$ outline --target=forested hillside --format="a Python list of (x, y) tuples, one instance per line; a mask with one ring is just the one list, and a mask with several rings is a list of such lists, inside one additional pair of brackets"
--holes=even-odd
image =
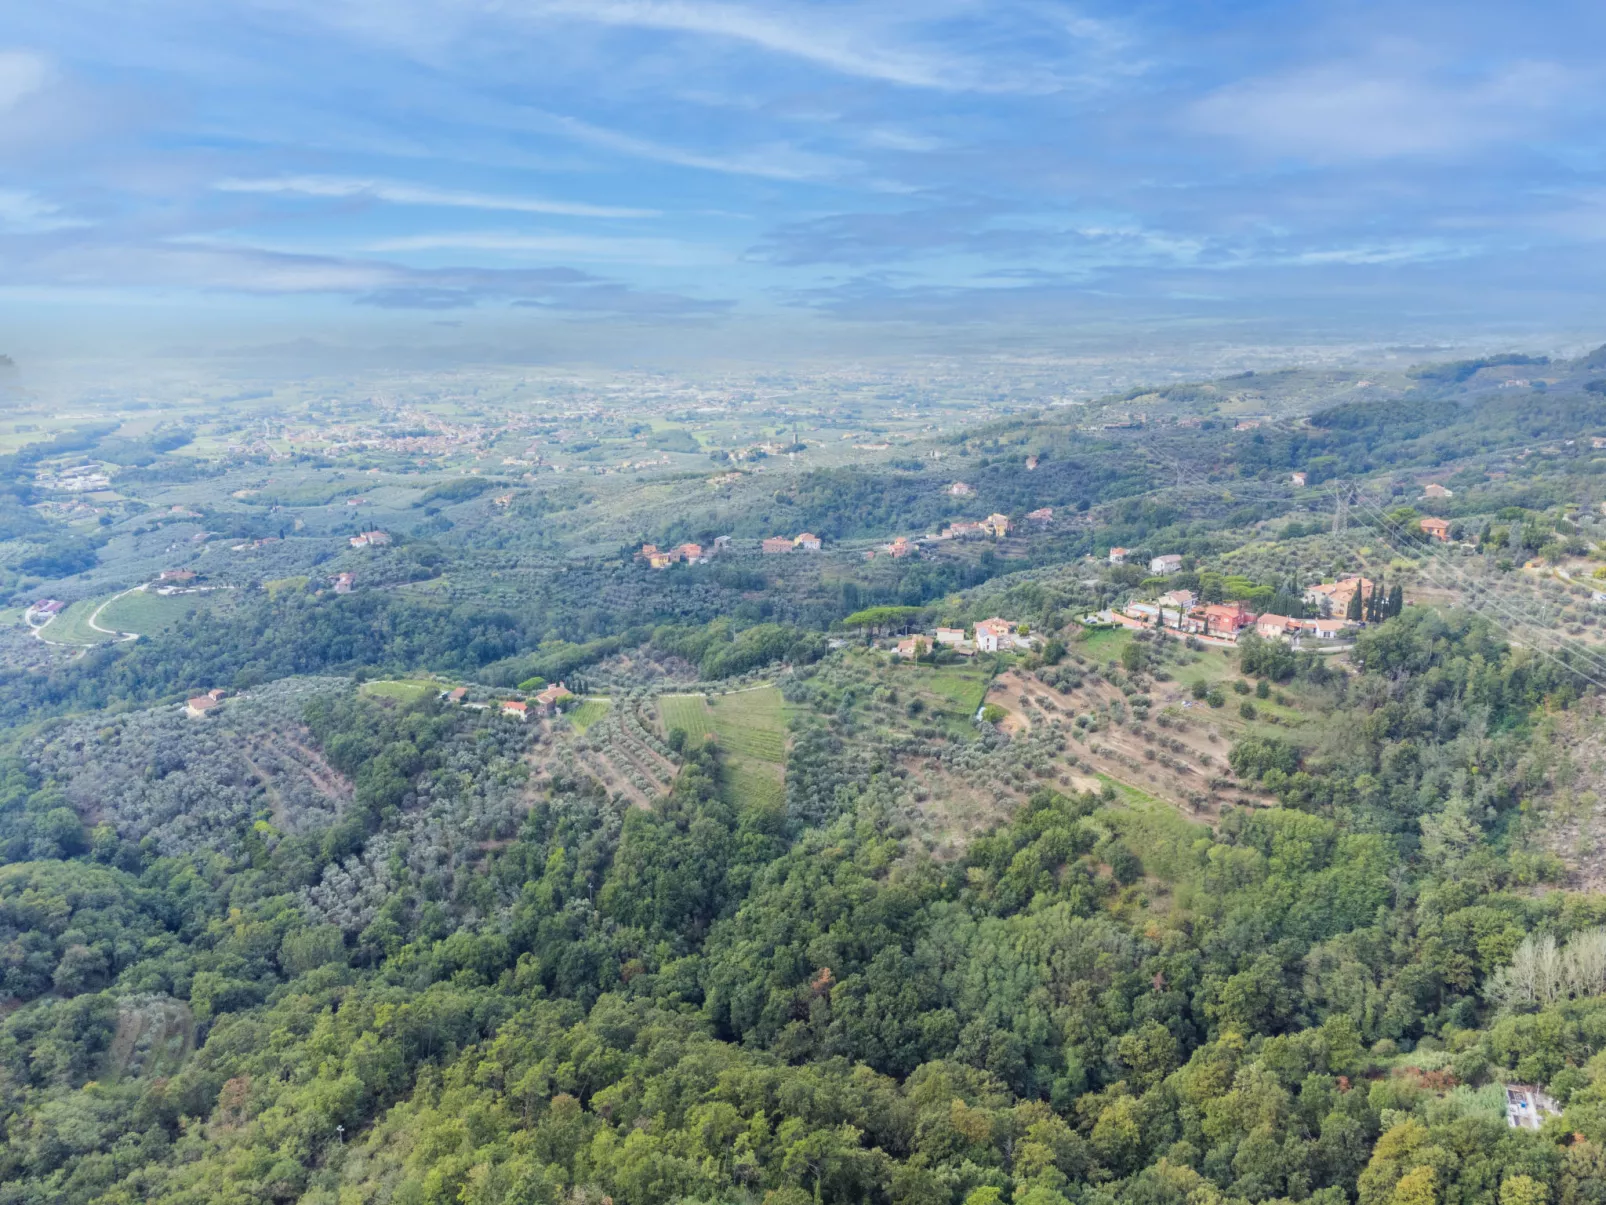
[[(686, 750), (672, 789), (653, 810), (624, 806), (581, 779), (532, 787), (505, 721), (424, 701), (403, 710), (324, 686), (303, 696), (305, 738), (318, 746), (339, 823), (302, 834), (224, 808), (235, 839), (185, 837), (194, 814), (165, 820), (147, 804), (73, 810), (85, 777), (122, 763), (124, 735), (68, 728), (8, 771), (7, 824), (32, 833), (0, 872), (4, 949), (5, 1199), (19, 1201), (558, 1201), (578, 1192), (646, 1204), (691, 1199), (958, 1201), (1346, 1200), (1583, 1201), (1602, 1190), (1606, 1074), (1591, 1059), (1606, 1041), (1600, 986), (1528, 999), (1497, 993), (1530, 933), (1582, 944), (1606, 921), (1600, 898), (1534, 891), (1547, 869), (1520, 851), (1522, 796), (1542, 773), (1532, 722), (1575, 696), (1577, 681), (1515, 653), (1483, 621), (1420, 611), (1382, 625), (1356, 653), (1360, 676), (1324, 687), (1343, 730), (1321, 749), (1240, 743), (1232, 761), (1286, 801), (1281, 809), (1228, 809), (1214, 831), (1128, 797), (1038, 787), (1022, 811), (952, 861), (934, 860), (914, 837), (896, 764), (841, 777), (828, 811), (811, 820), (731, 796), (717, 743)], [(1568, 1112), (1554, 1135), (1506, 1127), (1501, 1077), (1546, 1081)], [(386, 837), (392, 816), (450, 811), (479, 798), (478, 848), (409, 828), (410, 843)], [(172, 738), (148, 737), (146, 777), (182, 772), (160, 760), (189, 737), (182, 721)], [(826, 717), (840, 747), (857, 726), (852, 702)], [(181, 770), (192, 778), (215, 753), (189, 742)], [(75, 767), (51, 759), (64, 739), (80, 750)], [(498, 791), (519, 805), (485, 813)]]
[[(0, 1204), (803, 1205), (1601, 1205), (1606, 1193), (1606, 814), (1606, 659), (1595, 587), (1606, 578), (1606, 454), (1589, 362), (1558, 366), (1544, 388), (1490, 376), (1547, 365), (1500, 358), (1424, 369), (1372, 398), (1350, 377), (1221, 381), (1118, 398), (1097, 415), (1036, 410), (930, 438), (896, 463), (826, 465), (630, 482), (488, 478), (465, 461), (429, 483), (365, 472), (362, 496), (327, 467), (224, 461), (163, 476), (191, 428), (67, 433), (8, 458), (9, 573), (28, 650), (0, 678)], [(43, 538), (36, 466), (85, 449), (206, 495), (212, 515), (305, 511), (303, 536), (183, 536), (170, 501)], [(1159, 598), (1268, 617), (1268, 631), (1167, 631)], [(41, 609), (27, 557), (71, 555), (85, 565), (54, 581), (83, 614)], [(128, 583), (140, 539), (194, 552), (185, 571)], [(379, 543), (353, 544), (345, 497), (408, 519)], [(729, 536), (737, 543), (657, 569), (639, 543)], [(994, 510), (1011, 526), (974, 539), (893, 540)], [(1326, 621), (1339, 637), (1291, 643), (1335, 588), (1368, 581)], [(1506, 1085), (1544, 1093), (1540, 1125), (1509, 1124)], [(750, 537), (809, 529), (825, 546), (765, 555)], [(98, 615), (160, 618), (139, 634), (93, 627)]]

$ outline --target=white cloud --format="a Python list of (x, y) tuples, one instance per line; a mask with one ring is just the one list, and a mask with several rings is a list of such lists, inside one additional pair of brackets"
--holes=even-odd
[(18, 50), (0, 50), (0, 114), (11, 109), (28, 96), (41, 90), (49, 79), (50, 71), (48, 62), (42, 57), (31, 52)]
[(1413, 156), (1450, 156), (1523, 136), (1572, 89), (1572, 80), (1565, 68), (1546, 62), (1521, 62), (1477, 79), (1435, 77), (1431, 65), (1397, 53), (1381, 59), (1325, 64), (1229, 85), (1196, 102), (1188, 116), (1195, 129), (1246, 143), (1263, 152), (1318, 161), (1346, 161)]
[(612, 218), (638, 218), (656, 216), (655, 210), (606, 206), (529, 197), (495, 195), (442, 189), (391, 181), (332, 176), (284, 176), (252, 179), (230, 178), (216, 182), (213, 187), (219, 191), (264, 194), (286, 194), (328, 198), (351, 198), (366, 197), (394, 204), (433, 207), (445, 207), (533, 213), (561, 216)]
[(529, 254), (580, 262), (613, 262), (683, 266), (733, 260), (734, 256), (715, 249), (669, 239), (616, 238), (496, 232), (445, 232), (396, 237), (376, 242), (364, 250), (387, 253), (450, 250), (486, 251)]
[(29, 192), (18, 190), (0, 189), (0, 233), (15, 234), (31, 234), (90, 225), (82, 220), (62, 216), (59, 207)]
[(594, 125), (572, 117), (556, 116), (550, 119), (555, 128), (580, 141), (639, 158), (716, 172), (790, 181), (804, 181), (836, 177), (852, 165), (839, 158), (801, 150), (784, 143), (731, 154), (713, 154), (691, 151)]
[(742, 42), (779, 55), (797, 58), (848, 75), (916, 87), (963, 91), (978, 84), (974, 73), (956, 59), (928, 51), (903, 50), (890, 46), (886, 37), (866, 37), (863, 30), (844, 25), (844, 13), (823, 14), (812, 22), (785, 19), (738, 5), (680, 0), (541, 0), (530, 8), (534, 12), (609, 25), (708, 35)]

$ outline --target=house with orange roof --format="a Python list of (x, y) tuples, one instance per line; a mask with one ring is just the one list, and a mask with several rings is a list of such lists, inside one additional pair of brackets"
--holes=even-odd
[(1254, 623), (1256, 619), (1255, 613), (1238, 603), (1210, 604), (1196, 613), (1204, 620), (1204, 634), (1232, 639), (1236, 639), (1240, 632)]
[(1449, 542), (1451, 524), (1445, 519), (1430, 516), (1422, 518), (1419, 522), (1420, 529), (1431, 538), (1440, 542)]
[(998, 652), (1014, 646), (1014, 625), (997, 616), (980, 622), (975, 625), (977, 649), (983, 652)]
[(535, 697), (535, 702), (544, 714), (551, 715), (561, 708), (563, 704), (574, 697), (573, 692), (567, 689), (563, 683), (559, 682), (543, 688)]

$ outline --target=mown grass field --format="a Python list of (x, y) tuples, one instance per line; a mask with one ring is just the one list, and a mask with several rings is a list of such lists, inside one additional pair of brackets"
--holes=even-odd
[(53, 643), (86, 646), (96, 645), (111, 640), (112, 636), (95, 630), (88, 625), (88, 619), (104, 599), (75, 601), (47, 625), (43, 633), (43, 638)]
[(569, 721), (576, 731), (583, 734), (594, 724), (603, 719), (607, 714), (611, 706), (611, 700), (596, 698), (586, 698), (566, 713)]
[(712, 733), (725, 757), (726, 790), (733, 799), (756, 801), (775, 808), (784, 804), (787, 725), (784, 703), (777, 689), (768, 687), (716, 696), (711, 706), (702, 695), (663, 696), (660, 700), (660, 718), (665, 732), (678, 727), (686, 732), (689, 743), (700, 742)]
[(949, 702), (962, 718), (970, 719), (982, 704), (991, 677), (986, 671), (973, 668), (946, 667), (933, 670), (918, 670), (914, 685)]
[(265, 588), (271, 597), (276, 597), (279, 593), (289, 591), (300, 591), (306, 587), (310, 578), (304, 575), (298, 575), (270, 580), (264, 583)]
[(689, 742), (699, 743), (714, 731), (713, 714), (702, 695), (665, 695), (659, 701), (660, 718), (665, 735), (676, 727), (684, 731)]
[(727, 751), (749, 758), (784, 765), (787, 728), (783, 701), (777, 688), (767, 687), (716, 697), (712, 709), (715, 729), (721, 744)]
[(99, 622), (102, 626), (120, 631), (151, 635), (165, 630), (179, 623), (185, 615), (198, 606), (197, 595), (175, 595), (163, 596), (147, 591), (136, 591), (111, 601), (99, 617)]
[(1073, 646), (1075, 650), (1085, 656), (1101, 662), (1111, 659), (1119, 659), (1122, 648), (1132, 640), (1133, 634), (1130, 629), (1121, 628), (1088, 630), (1085, 639), (1079, 640)]
[(387, 680), (365, 682), (360, 688), (362, 693), (376, 698), (391, 699), (404, 704), (411, 704), (436, 693), (442, 688), (440, 683), (432, 680), (409, 679), (407, 680)]

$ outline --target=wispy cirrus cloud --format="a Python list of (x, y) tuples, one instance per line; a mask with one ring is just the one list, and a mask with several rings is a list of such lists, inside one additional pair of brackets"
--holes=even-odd
[(1193, 128), (1250, 146), (1264, 153), (1322, 162), (1336, 162), (1418, 156), (1447, 158), (1523, 137), (1574, 91), (1580, 81), (1574, 71), (1552, 62), (1530, 60), (1512, 63), (1470, 78), (1437, 70), (1430, 54), (1395, 49), (1369, 58), (1317, 64), (1237, 82), (1203, 96), (1184, 115)]
[(817, 15), (812, 19), (784, 16), (742, 5), (686, 0), (543, 0), (526, 11), (604, 25), (703, 35), (739, 42), (778, 55), (799, 59), (842, 74), (920, 88), (963, 90), (975, 86), (975, 71), (960, 56), (935, 48), (917, 49), (893, 44), (890, 37), (866, 38), (850, 10)]
[(266, 296), (343, 295), (364, 306), (394, 309), (460, 309), (494, 301), (597, 316), (649, 317), (667, 320), (720, 314), (731, 308), (728, 300), (695, 297), (673, 291), (644, 289), (566, 266), (518, 268), (459, 266), (422, 268), (387, 260), (269, 250), (254, 245), (191, 238), (137, 242), (108, 239), (40, 240), (0, 255), (0, 271), (11, 286), (50, 285), (67, 279), (83, 289), (166, 288)]
[(50, 64), (44, 56), (26, 50), (0, 50), (0, 114), (5, 113), (27, 97), (43, 89), (50, 78)]
[(0, 188), (0, 233), (13, 234), (35, 234), (90, 225), (87, 221), (64, 214), (59, 206), (27, 191)]
[(211, 187), (220, 192), (299, 196), (334, 199), (370, 199), (391, 204), (424, 207), (458, 208), (564, 216), (629, 219), (658, 216), (658, 210), (633, 207), (600, 205), (535, 197), (454, 190), (389, 180), (325, 175), (291, 175), (250, 178), (231, 177), (215, 182)]
[(365, 250), (386, 253), (450, 250), (483, 251), (533, 255), (580, 262), (610, 262), (686, 266), (730, 261), (733, 256), (709, 247), (671, 239), (635, 238), (557, 234), (484, 231), (440, 232), (400, 236), (373, 242)]
[(777, 142), (755, 148), (733, 151), (698, 150), (669, 144), (601, 126), (570, 116), (552, 114), (541, 119), (548, 127), (577, 141), (632, 157), (716, 173), (794, 182), (821, 180), (838, 177), (855, 166), (851, 161), (832, 155), (808, 151), (785, 142)]

